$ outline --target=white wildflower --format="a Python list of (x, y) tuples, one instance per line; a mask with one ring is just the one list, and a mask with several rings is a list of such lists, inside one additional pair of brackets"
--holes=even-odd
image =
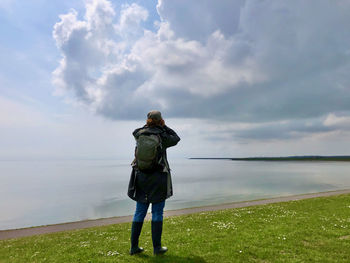
[(80, 247), (89, 247), (90, 245), (89, 241), (84, 241), (80, 242)]
[(106, 254), (106, 256), (113, 256), (121, 254), (120, 253), (116, 251), (108, 251)]
[(221, 222), (216, 222), (216, 221), (212, 223), (212, 226), (216, 227), (220, 229), (236, 229), (236, 228), (233, 222), (227, 222), (229, 223)]
[(40, 252), (36, 251), (31, 257), (32, 258), (38, 255)]

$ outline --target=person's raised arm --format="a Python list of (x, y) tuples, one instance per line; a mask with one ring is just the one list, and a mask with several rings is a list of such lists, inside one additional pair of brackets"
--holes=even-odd
[(164, 131), (165, 132), (161, 133), (163, 147), (167, 148), (170, 147), (174, 146), (180, 141), (180, 137), (177, 135), (175, 131), (165, 125), (163, 127)]

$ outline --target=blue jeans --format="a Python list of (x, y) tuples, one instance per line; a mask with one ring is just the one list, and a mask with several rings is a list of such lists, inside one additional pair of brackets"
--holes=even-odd
[[(136, 205), (136, 209), (133, 220), (135, 222), (143, 222), (145, 217), (147, 213), (148, 208), (150, 204), (151, 203), (145, 203), (137, 202)], [(152, 221), (163, 221), (163, 212), (165, 204), (165, 201), (161, 201), (163, 202), (153, 203), (152, 204)]]

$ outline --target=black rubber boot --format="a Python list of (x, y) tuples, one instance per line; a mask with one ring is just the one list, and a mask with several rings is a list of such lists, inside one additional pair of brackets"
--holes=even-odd
[(140, 253), (144, 251), (144, 249), (143, 248), (138, 246), (139, 242), (139, 237), (142, 229), (143, 223), (144, 222), (134, 222), (133, 220), (132, 224), (131, 235), (131, 244), (130, 255), (132, 255)]
[(152, 238), (154, 251), (154, 255), (159, 255), (163, 254), (168, 251), (167, 247), (162, 247), (161, 244), (161, 239), (162, 231), (163, 221), (152, 221), (151, 224), (152, 234)]

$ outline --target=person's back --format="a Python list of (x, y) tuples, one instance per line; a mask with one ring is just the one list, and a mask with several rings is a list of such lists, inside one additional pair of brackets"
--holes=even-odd
[(142, 227), (144, 218), (150, 203), (152, 203), (152, 238), (154, 250), (154, 254), (162, 254), (167, 251), (167, 247), (161, 247), (161, 239), (163, 219), (163, 211), (166, 199), (173, 195), (172, 183), (169, 164), (167, 158), (166, 149), (177, 144), (180, 140), (179, 136), (170, 128), (166, 126), (159, 111), (150, 111), (147, 116), (147, 121), (146, 125), (133, 131), (133, 135), (136, 141), (135, 154), (135, 158), (132, 164), (132, 173), (130, 179), (128, 191), (128, 196), (132, 199), (136, 201), (136, 209), (133, 221), (131, 235), (131, 246), (130, 255), (143, 252), (143, 249), (138, 247), (138, 240)]

